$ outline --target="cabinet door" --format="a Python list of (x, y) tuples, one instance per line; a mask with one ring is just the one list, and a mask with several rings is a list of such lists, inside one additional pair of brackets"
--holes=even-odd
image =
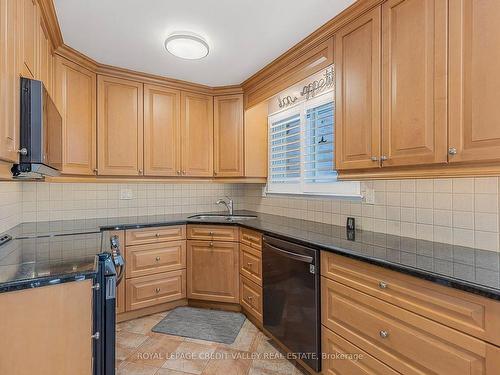
[(20, 5), (21, 9), (21, 16), (22, 24), (21, 28), (22, 32), (21, 51), (22, 64), (21, 73), (24, 77), (33, 78), (38, 74), (36, 70), (37, 64), (37, 58), (36, 60), (37, 52), (38, 28), (38, 9), (36, 0), (22, 0)]
[(182, 174), (188, 176), (213, 176), (213, 96), (183, 92), (181, 94), (181, 116), (182, 138), (181, 144), (182, 150)]
[(19, 145), (19, 68), (18, 60), (19, 26), (16, 22), (18, 5), (18, 0), (2, 0), (0, 3), (0, 109), (0, 159), (10, 162), (18, 162), (18, 156), (17, 152)]
[(500, 106), (498, 100), (500, 89), (500, 71), (497, 64), (500, 59), (500, 2), (496, 0), (452, 0), (450, 4), (450, 64), (449, 87), (450, 98), (449, 113), (449, 144), (451, 151), (449, 158), (449, 162), (500, 160)]
[(144, 90), (144, 163), (145, 175), (150, 176), (174, 176), (180, 174), (180, 91), (156, 86), (145, 85)]
[(336, 73), (336, 150), (335, 157), (337, 169), (342, 170), (361, 168), (379, 168), (380, 146), (380, 46), (381, 23), (380, 6), (343, 27), (336, 35), (335, 63)]
[(187, 268), (188, 272), (187, 285), (188, 298), (193, 299), (221, 302), (239, 303), (239, 264), (238, 243), (226, 242), (198, 241), (187, 240)]
[(141, 175), (143, 171), (143, 84), (138, 82), (104, 76), (98, 76), (98, 166), (98, 175)]
[(447, 159), (447, 86), (446, 82), (447, 66), (447, 0), (389, 0), (382, 5), (382, 119), (382, 156), (388, 160), (383, 161), (383, 166), (415, 165), (437, 163), (445, 163)]
[(244, 172), (244, 159), (243, 139), (244, 135), (243, 118), (243, 95), (228, 95), (214, 98), (214, 175), (218, 177), (226, 177), (243, 176)]
[(55, 87), (55, 99), (63, 120), (63, 174), (92, 175), (96, 169), (96, 74), (59, 56), (56, 58)]

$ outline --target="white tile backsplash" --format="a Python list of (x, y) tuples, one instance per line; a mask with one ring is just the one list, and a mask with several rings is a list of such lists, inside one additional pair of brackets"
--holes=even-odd
[[(374, 189), (375, 203), (371, 204), (328, 198), (312, 197), (308, 198), (288, 196), (289, 205), (297, 207), (296, 201), (331, 201), (332, 211), (325, 211), (321, 216), (309, 215), (310, 207), (315, 207), (314, 203), (305, 204), (305, 208), (298, 209), (292, 212), (288, 212), (287, 216), (310, 219), (328, 223), (333, 222), (344, 226), (347, 215), (353, 216), (357, 219), (357, 226), (363, 229), (466, 246), (474, 246), (485, 249), (499, 251), (499, 205), (500, 185), (498, 177), (472, 178), (400, 180), (362, 182), (362, 191), (368, 188)], [(273, 194), (262, 198), (262, 187), (253, 185), (245, 187), (246, 208), (257, 211), (269, 213), (276, 213), (276, 202), (278, 198)]]
[[(500, 186), (498, 177), (474, 178), (371, 181), (362, 182), (362, 191), (368, 188), (374, 189), (375, 204), (324, 197), (282, 196), (275, 195), (262, 196), (262, 185), (202, 183), (179, 184), (175, 183), (130, 183), (126, 184), (96, 183), (0, 182), (0, 233), (23, 221), (37, 221), (178, 213), (215, 211), (224, 209), (214, 203), (218, 198), (228, 195), (235, 199), (235, 209), (245, 209), (344, 226), (347, 216), (355, 216), (358, 228), (374, 231), (485, 249), (499, 251), (499, 204)], [(119, 199), (124, 194), (132, 199)]]

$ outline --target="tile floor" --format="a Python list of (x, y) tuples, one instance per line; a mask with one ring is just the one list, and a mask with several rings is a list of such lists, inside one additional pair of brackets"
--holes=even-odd
[(270, 339), (255, 327), (250, 321), (246, 320), (234, 343), (230, 345), (151, 332), (152, 327), (169, 313), (165, 312), (117, 324), (117, 336), (116, 357), (117, 375), (186, 375), (191, 374), (214, 375), (300, 375), (305, 374), (291, 362), (281, 356), (279, 351), (272, 345)]

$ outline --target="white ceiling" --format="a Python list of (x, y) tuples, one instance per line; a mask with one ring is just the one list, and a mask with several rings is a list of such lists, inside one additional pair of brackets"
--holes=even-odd
[[(143, 0), (55, 0), (56, 11), (65, 43), (101, 63), (212, 86), (239, 84), (353, 3), (354, 0)], [(163, 44), (167, 36), (173, 32), (186, 30), (199, 34), (207, 40), (211, 48), (209, 56), (202, 60), (192, 61), (178, 59), (165, 51)]]

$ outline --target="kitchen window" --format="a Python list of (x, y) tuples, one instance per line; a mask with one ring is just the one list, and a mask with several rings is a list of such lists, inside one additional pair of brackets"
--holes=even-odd
[(337, 173), (335, 169), (334, 151), (335, 143), (335, 119), (334, 115), (335, 107), (332, 92), (330, 91), (269, 116), (268, 120), (269, 128), (269, 175), (266, 193), (275, 194), (333, 195), (337, 196), (360, 197), (360, 182), (345, 182), (337, 181)]

